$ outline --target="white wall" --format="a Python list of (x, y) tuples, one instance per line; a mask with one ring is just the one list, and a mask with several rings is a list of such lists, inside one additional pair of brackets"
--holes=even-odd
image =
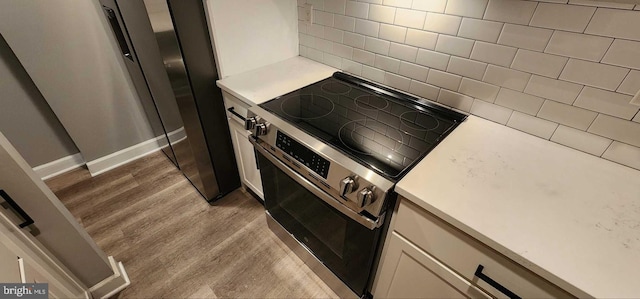
[(298, 0), (299, 18), (303, 15), (302, 7), (305, 2), (313, 4), (315, 24), (308, 27), (301, 19), (298, 24), (301, 55), (343, 70), (552, 141), (635, 168), (640, 170), (640, 107), (629, 103), (632, 97), (640, 88), (640, 5), (574, 0), (525, 1), (516, 0)]
[(154, 137), (125, 69), (115, 42), (97, 1), (91, 0), (76, 1), (70, 0), (55, 1), (27, 0), (0, 0), (0, 32), (4, 37), (87, 161), (91, 161), (150, 139)]
[(210, 31), (213, 40), (219, 74), (220, 78), (234, 75), (293, 57), (298, 55), (298, 42), (296, 0), (204, 0), (210, 24)]

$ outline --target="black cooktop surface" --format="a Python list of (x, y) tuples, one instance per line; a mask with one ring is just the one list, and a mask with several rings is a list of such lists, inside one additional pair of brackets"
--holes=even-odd
[(436, 105), (422, 102), (418, 99), (345, 74), (337, 72), (331, 77), (269, 101), (258, 106), (267, 110), (358, 161), (362, 164), (377, 171), (386, 177), (397, 180), (417, 162), (436, 146), (449, 132), (465, 119), (465, 115)]

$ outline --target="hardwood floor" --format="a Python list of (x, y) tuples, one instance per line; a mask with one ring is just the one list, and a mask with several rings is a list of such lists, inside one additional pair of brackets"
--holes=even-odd
[(338, 297), (267, 228), (263, 206), (242, 189), (238, 189), (210, 206), (162, 153), (158, 152), (93, 178), (86, 169), (78, 169), (45, 181), (49, 186), (104, 251), (123, 262), (131, 280), (131, 285), (119, 294), (116, 298), (265, 298), (319, 298)]

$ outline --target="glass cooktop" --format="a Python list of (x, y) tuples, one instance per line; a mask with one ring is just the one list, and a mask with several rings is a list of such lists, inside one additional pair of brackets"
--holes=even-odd
[(433, 104), (421, 102), (417, 99), (367, 81), (338, 72), (333, 76), (259, 105), (263, 108), (346, 154), (364, 165), (377, 171), (386, 177), (397, 180), (416, 163), (437, 145), (449, 132), (465, 119), (466, 115)]

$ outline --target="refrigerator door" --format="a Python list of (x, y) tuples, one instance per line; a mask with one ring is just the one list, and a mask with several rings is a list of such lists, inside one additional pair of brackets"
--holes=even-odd
[[(131, 54), (126, 55), (126, 47), (121, 46), (125, 60), (134, 61), (138, 66), (137, 71), (133, 67), (129, 69), (132, 77), (137, 77), (139, 72), (143, 84), (135, 84), (140, 94), (149, 94), (154, 104), (154, 110), (159, 116), (179, 168), (200, 193), (210, 202), (240, 187), (238, 172), (236, 167), (224, 110), (221, 92), (215, 84), (217, 75), (202, 2), (198, 0), (169, 1), (165, 0), (100, 0), (103, 5), (111, 8), (119, 18), (119, 24), (122, 29), (124, 38)], [(116, 40), (120, 40), (116, 28), (113, 29)], [(110, 13), (104, 11), (108, 18)]]

